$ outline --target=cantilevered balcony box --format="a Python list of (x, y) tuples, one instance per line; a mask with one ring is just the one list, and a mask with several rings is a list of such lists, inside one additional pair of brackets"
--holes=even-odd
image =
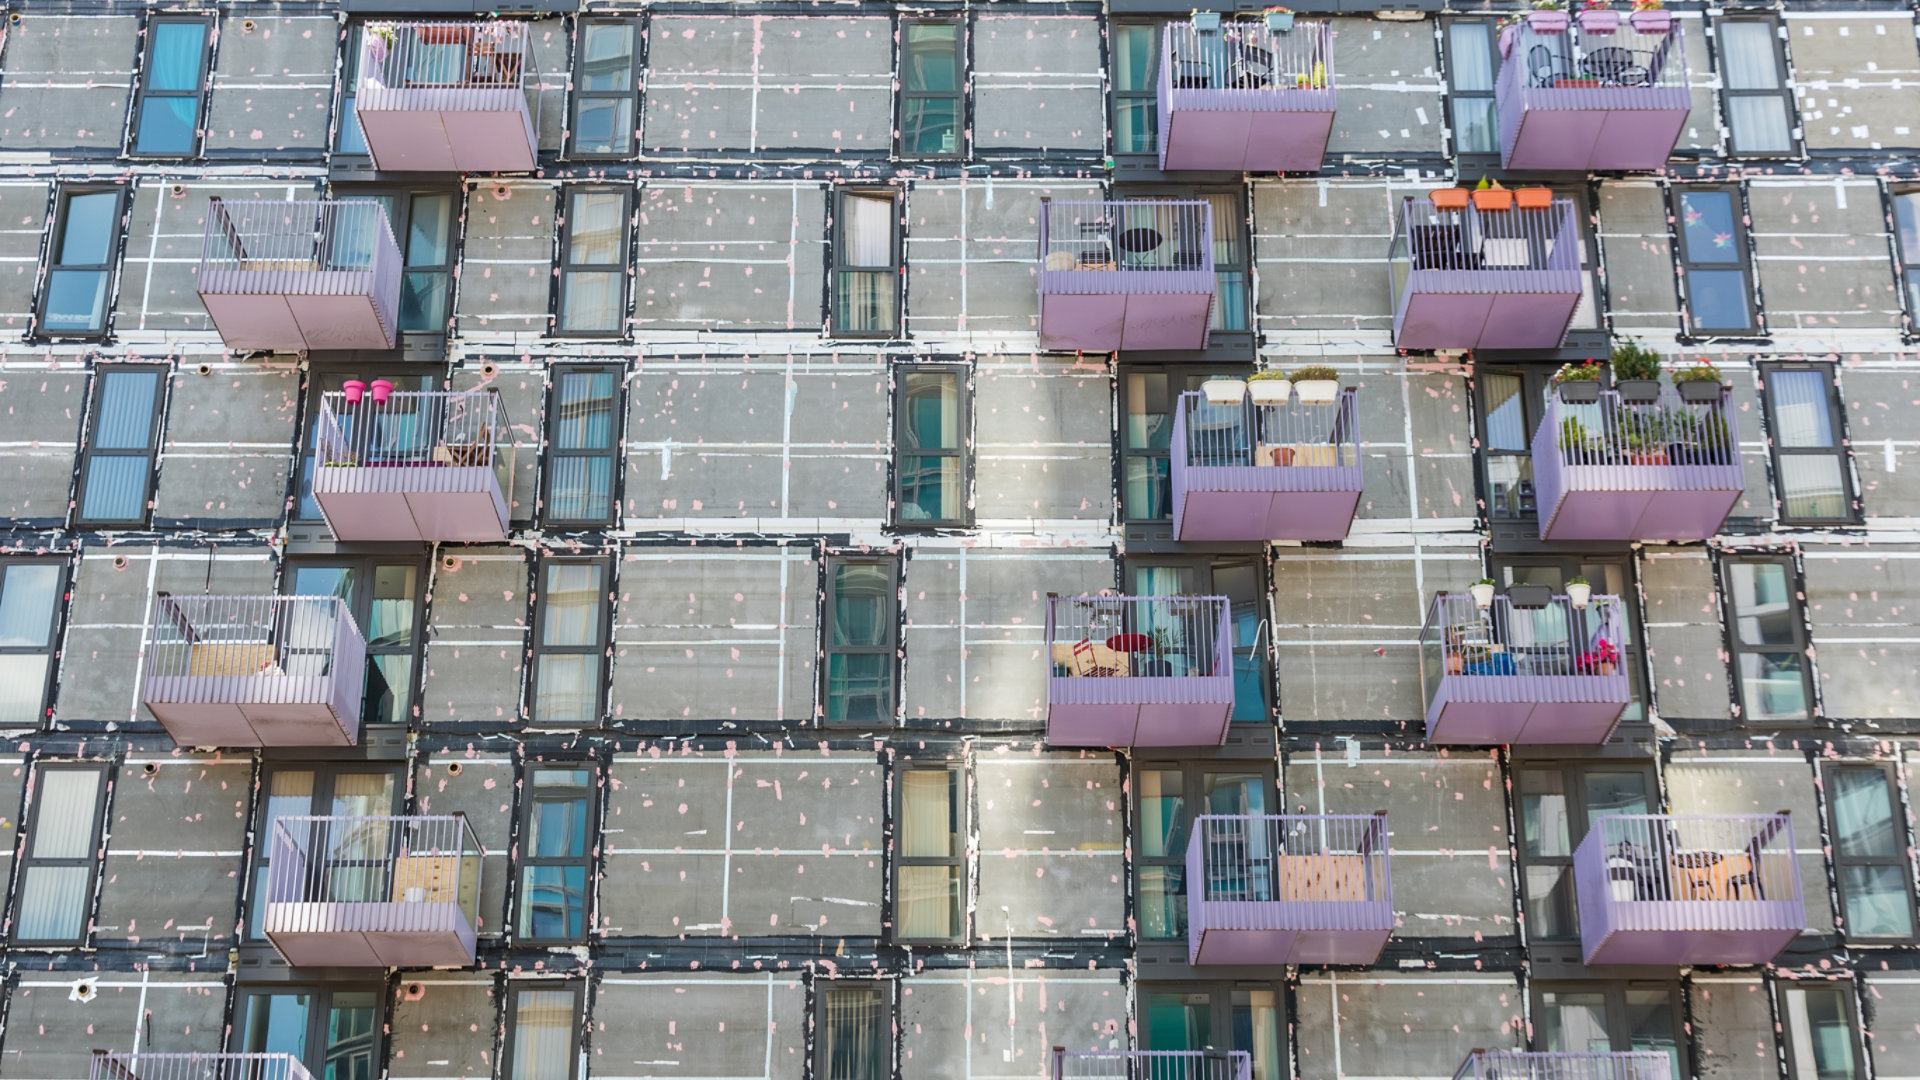
[(363, 32), (354, 105), (371, 156), (380, 171), (485, 173), (533, 171), (538, 149), (536, 126), (539, 81), (527, 23), (498, 21), (466, 23), (369, 23)]
[(369, 395), (351, 403), (343, 391), (322, 395), (312, 492), (335, 538), (342, 541), (499, 541), (506, 537), (509, 514), (504, 492), (510, 491), (515, 451), (509, 422), (499, 396), (490, 390), (468, 391), (393, 392), (382, 402)]
[(1234, 672), (1228, 601), (1225, 597), (1051, 596), (1048, 602), (1046, 637), (1050, 662), (1048, 686), (1048, 741), (1056, 746), (1222, 746), (1233, 706)]
[(401, 259), (384, 207), (375, 201), (219, 201), (210, 202), (196, 289), (223, 342), (232, 350), (293, 350), (390, 349), (395, 343), (402, 272)]
[(352, 746), (358, 741), (365, 670), (365, 637), (341, 598), (316, 596), (174, 596), (156, 595), (142, 665), (142, 702), (179, 746), (256, 747)]
[(1234, 172), (1319, 171), (1336, 109), (1331, 25), (1323, 22), (1297, 22), (1287, 34), (1270, 30), (1264, 22), (1234, 22), (1204, 33), (1188, 22), (1173, 22), (1165, 27), (1158, 99), (1160, 168), (1170, 170), (1221, 170)]
[(1345, 390), (1333, 404), (1309, 404), (1293, 396), (1283, 405), (1261, 405), (1248, 398), (1234, 405), (1212, 404), (1199, 392), (1184, 393), (1176, 409), (1171, 448), (1174, 535), (1179, 541), (1344, 540), (1350, 529), (1362, 488), (1354, 390)]
[(1630, 700), (1631, 690), (1620, 647), (1624, 640), (1625, 617), (1618, 597), (1595, 595), (1579, 608), (1566, 596), (1552, 596), (1543, 608), (1522, 608), (1505, 596), (1494, 596), (1491, 607), (1482, 611), (1470, 595), (1441, 594), (1433, 600), (1421, 637), (1420, 662), (1429, 743), (1459, 745), (1546, 744), (1602, 745), (1609, 740)]
[(1470, 206), (1462, 210), (1438, 210), (1427, 197), (1404, 199), (1390, 250), (1389, 268), (1395, 301), (1394, 342), (1399, 349), (1552, 349), (1561, 345), (1582, 295), (1579, 238), (1571, 200), (1555, 199), (1549, 208), (1480, 212)]
[(1672, 1074), (1672, 1057), (1659, 1051), (1599, 1052), (1537, 1052), (1475, 1050), (1470, 1053), (1453, 1080), (1667, 1080)]
[(1378, 958), (1394, 926), (1385, 812), (1369, 816), (1341, 815), (1198, 816), (1187, 849), (1187, 917), (1190, 964), (1371, 964)]
[(89, 1080), (312, 1080), (311, 1075), (298, 1058), (287, 1053), (112, 1053), (97, 1049), (93, 1052)]
[(1805, 928), (1805, 910), (1790, 818), (1784, 811), (1771, 815), (1606, 815), (1596, 819), (1573, 856), (1584, 959), (1587, 964), (1676, 965), (1767, 964)]
[(1568, 403), (1552, 396), (1533, 440), (1532, 463), (1541, 535), (1545, 540), (1700, 540), (1714, 535), (1742, 494), (1746, 482), (1739, 459), (1737, 418), (1724, 397), (1711, 403), (1688, 403), (1670, 389), (1651, 404), (1631, 404), (1609, 389), (1593, 404)]
[(464, 815), (438, 816), (285, 816), (276, 818), (261, 914), (264, 933), (287, 962), (296, 967), (438, 967), (470, 965), (474, 960), (483, 851)]
[(1202, 201), (1143, 200), (1088, 202), (1043, 199), (1040, 226), (1040, 347), (1050, 350), (1198, 350), (1206, 347), (1215, 287), (1210, 203)]
[(1503, 166), (1510, 170), (1592, 172), (1660, 169), (1665, 165), (1686, 122), (1691, 104), (1684, 39), (1677, 26), (1670, 33), (1644, 34), (1622, 19), (1612, 33), (1585, 31), (1577, 20), (1564, 32), (1542, 33), (1525, 21), (1503, 33), (1511, 48), (1502, 66), (1496, 92)]
[(1245, 1051), (1202, 1050), (1198, 1051), (1101, 1050), (1069, 1051), (1056, 1046), (1053, 1050), (1052, 1080), (1252, 1080), (1251, 1055)]

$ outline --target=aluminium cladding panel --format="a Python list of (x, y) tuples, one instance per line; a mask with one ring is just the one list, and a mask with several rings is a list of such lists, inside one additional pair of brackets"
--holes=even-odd
[(336, 58), (340, 48), (341, 26), (333, 16), (269, 17), (247, 13), (251, 17), (225, 16), (219, 21), (219, 44), (207, 107), (205, 149), (209, 158), (279, 159), (316, 156), (325, 151), (330, 129)]
[(633, 322), (640, 331), (705, 330), (817, 330), (823, 325), (828, 193), (819, 183), (764, 181), (692, 183), (659, 181), (642, 188), (637, 197)]
[(35, 151), (96, 157), (116, 157), (122, 146), (134, 70), (142, 39), (141, 19), (135, 15), (61, 15), (16, 9), (21, 22), (8, 28), (0, 91), (0, 145), (11, 151)]
[(0, 414), (8, 434), (0, 443), (0, 511), (14, 527), (60, 527), (68, 521), (76, 455), (87, 401), (90, 373), (81, 366), (11, 363), (0, 369)]
[(101, 948), (128, 947), (223, 950), (235, 944), (235, 921), (244, 875), (253, 767), (246, 757), (170, 756), (143, 759), (138, 754), (116, 768), (109, 843), (103, 867), (99, 908), (94, 924), (95, 941)]
[(81, 975), (72, 971), (26, 972), (15, 977), (8, 1000), (8, 1031), (10, 1036), (0, 1054), (0, 1073), (13, 1080), (68, 1080), (89, 1075), (93, 1051), (168, 1053), (216, 1053), (221, 1049), (224, 1013), (230, 991), (222, 972), (131, 971), (87, 971), (96, 993), (88, 1000), (76, 999), (75, 986)]

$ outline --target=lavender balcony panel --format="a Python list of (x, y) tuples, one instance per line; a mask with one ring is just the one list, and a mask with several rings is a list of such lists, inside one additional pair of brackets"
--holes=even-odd
[(395, 343), (402, 261), (383, 206), (375, 201), (215, 201), (209, 209), (196, 290), (226, 345), (238, 350), (386, 349)]
[(1285, 405), (1259, 405), (1248, 396), (1236, 405), (1211, 404), (1200, 392), (1184, 393), (1175, 412), (1171, 459), (1174, 535), (1180, 541), (1289, 540), (1342, 540), (1349, 532), (1363, 483), (1357, 435), (1357, 409), (1352, 390), (1330, 404), (1307, 404), (1292, 396)]
[(324, 394), (318, 424), (314, 496), (336, 539), (347, 541), (497, 541), (506, 537), (509, 514), (503, 491), (510, 490), (515, 452), (509, 419), (497, 394), (490, 391), (392, 393), (384, 403), (368, 397), (350, 404), (342, 391)]
[(1772, 815), (1610, 815), (1597, 818), (1573, 856), (1584, 955), (1587, 964), (1723, 965), (1768, 963), (1805, 928), (1805, 910), (1790, 817), (1784, 812)]
[(1210, 205), (1203, 201), (1139, 200), (1107, 202), (1044, 201), (1041, 221), (1039, 287), (1042, 348), (1053, 350), (1189, 350), (1205, 348), (1215, 289)]
[(142, 702), (180, 747), (352, 746), (358, 741), (366, 643), (344, 601), (333, 597), (287, 596), (161, 596), (155, 598), (142, 664)]
[(1549, 209), (1493, 212), (1437, 210), (1428, 199), (1405, 199), (1390, 252), (1390, 268), (1395, 297), (1394, 341), (1403, 349), (1516, 349), (1557, 347), (1562, 341), (1582, 294), (1579, 237), (1570, 200), (1555, 200)]
[(1187, 1051), (1107, 1050), (1072, 1051), (1056, 1048), (1053, 1052), (1052, 1080), (1252, 1080), (1251, 1056), (1248, 1052), (1211, 1050)]
[(1497, 86), (1503, 165), (1508, 169), (1590, 171), (1654, 170), (1664, 167), (1688, 118), (1691, 99), (1683, 34), (1640, 34), (1623, 21), (1614, 33), (1584, 32), (1577, 22), (1564, 33), (1539, 33), (1524, 23), (1511, 31), (1512, 46)]
[(1385, 816), (1316, 815), (1226, 816), (1204, 815), (1195, 819), (1186, 854), (1190, 964), (1369, 964), (1378, 958), (1394, 926)]
[(1323, 160), (1337, 102), (1333, 69), (1332, 32), (1329, 24), (1298, 22), (1288, 34), (1272, 32), (1263, 23), (1233, 23), (1206, 34), (1178, 21), (1165, 27), (1158, 98), (1160, 168), (1244, 172), (1317, 171)]
[(1626, 623), (1618, 597), (1592, 596), (1584, 608), (1575, 608), (1566, 596), (1554, 597), (1546, 609), (1516, 609), (1505, 596), (1496, 596), (1491, 607), (1482, 612), (1470, 596), (1442, 594), (1434, 600), (1422, 633), (1421, 670), (1428, 702), (1426, 718), (1430, 743), (1457, 745), (1546, 744), (1602, 745), (1609, 740), (1632, 696), (1619, 649)]
[(312, 1080), (310, 1073), (296, 1056), (284, 1053), (112, 1053), (94, 1050), (88, 1080)]
[(1738, 457), (1739, 435), (1737, 417), (1724, 398), (1711, 404), (1689, 404), (1669, 389), (1652, 405), (1627, 404), (1611, 389), (1594, 404), (1570, 404), (1550, 396), (1531, 450), (1542, 537), (1551, 540), (1698, 540), (1715, 535), (1744, 490), (1745, 476)]
[(1048, 598), (1047, 640), (1050, 666), (1048, 724), (1048, 742), (1061, 746), (1188, 746), (1224, 744), (1233, 701), (1232, 629), (1225, 597), (1156, 597), (1080, 596)]
[(363, 34), (354, 106), (371, 155), (380, 171), (480, 172), (526, 172), (535, 169), (538, 149), (535, 97), (540, 84), (526, 24), (514, 22), (458, 23), (409, 23), (370, 23)]
[(1453, 1080), (1670, 1080), (1673, 1058), (1661, 1051), (1601, 1052), (1540, 1052), (1475, 1050), (1469, 1054)]
[(366, 967), (464, 966), (473, 963), (483, 851), (463, 816), (392, 817), (286, 816), (276, 819), (261, 913), (265, 935), (293, 966)]

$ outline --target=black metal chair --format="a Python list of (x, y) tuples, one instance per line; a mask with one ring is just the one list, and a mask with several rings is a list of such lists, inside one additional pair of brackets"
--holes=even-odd
[[(1620, 47), (1603, 47), (1591, 51), (1581, 60), (1581, 69), (1584, 76), (1599, 80), (1609, 86), (1620, 87), (1643, 87), (1652, 85), (1652, 54)], [(1642, 63), (1635, 59), (1639, 56), (1645, 56), (1648, 62)]]
[(1534, 87), (1551, 87), (1567, 73), (1561, 54), (1545, 44), (1536, 44), (1529, 50), (1527, 62), (1528, 84)]

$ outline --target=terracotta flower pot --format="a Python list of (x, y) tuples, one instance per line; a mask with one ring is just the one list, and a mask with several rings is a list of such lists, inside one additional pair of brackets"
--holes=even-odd
[(1471, 194), (1472, 201), (1476, 210), (1483, 212), (1500, 212), (1510, 210), (1513, 204), (1514, 194), (1511, 190), (1490, 188), (1479, 190), (1474, 190)]
[(1514, 192), (1515, 204), (1520, 210), (1543, 210), (1550, 209), (1553, 201), (1553, 191), (1544, 187), (1527, 187), (1518, 189)]
[(1445, 211), (1450, 210), (1456, 211), (1466, 208), (1471, 192), (1465, 188), (1454, 187), (1434, 189), (1430, 195), (1430, 200), (1436, 209)]

